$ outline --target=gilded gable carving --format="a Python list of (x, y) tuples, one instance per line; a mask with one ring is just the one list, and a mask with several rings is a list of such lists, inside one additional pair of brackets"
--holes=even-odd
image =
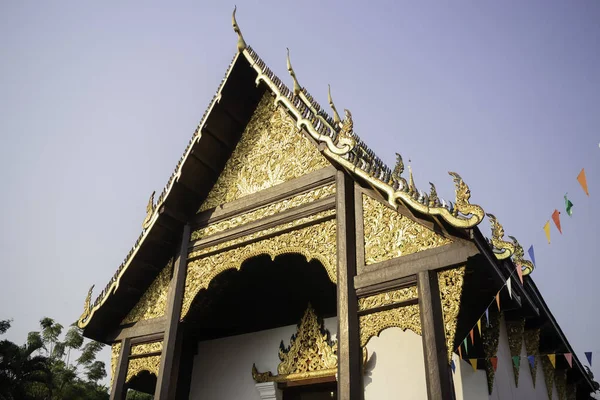
[(295, 122), (284, 110), (281, 106), (275, 106), (270, 93), (266, 92), (253, 115), (233, 153), (227, 162), (223, 171), (199, 211), (204, 211), (274, 186), (330, 165), (317, 149), (297, 128)]
[(438, 272), (438, 277), (440, 296), (443, 314), (445, 332), (448, 355), (448, 361), (450, 361), (454, 347), (458, 316), (460, 310), (461, 300), (464, 282), (465, 266)]
[(165, 313), (168, 290), (173, 268), (173, 260), (172, 258), (155, 279), (137, 303), (123, 320), (121, 324), (133, 323), (142, 320), (146, 320), (163, 316)]
[(444, 237), (400, 214), (367, 195), (363, 195), (363, 201), (365, 264), (368, 265), (438, 247), (451, 243), (451, 240)]

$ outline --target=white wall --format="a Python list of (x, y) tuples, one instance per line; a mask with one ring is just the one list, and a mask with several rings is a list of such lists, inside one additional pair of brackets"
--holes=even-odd
[(403, 331), (396, 327), (383, 330), (378, 337), (371, 338), (367, 344), (369, 359), (366, 366), (366, 373), (363, 379), (365, 387), (365, 400), (384, 400), (399, 399), (416, 400), (427, 399), (427, 392), (422, 337), (409, 330)]
[[(198, 343), (198, 353), (195, 357), (190, 392), (190, 399), (207, 400), (260, 400), (251, 372), (252, 364), (255, 363), (259, 372), (271, 371), (276, 375), (279, 362), (278, 350), (281, 339), (287, 347), (291, 337), (296, 331), (296, 324), (274, 329), (202, 342)], [(365, 390), (365, 400), (376, 400), (397, 399), (400, 393), (403, 399), (427, 399), (422, 341), (421, 337), (409, 330), (405, 332), (398, 328), (390, 328), (383, 331), (380, 336), (371, 338), (367, 345), (369, 357), (364, 378)], [(337, 318), (325, 318), (325, 326), (333, 336), (337, 329)]]
[[(251, 372), (254, 362), (259, 372), (271, 371), (273, 374), (277, 374), (277, 367), (280, 361), (278, 357), (279, 344), (283, 339), (285, 347), (289, 345), (290, 339), (297, 329), (295, 325), (203, 342), (198, 343), (198, 354), (195, 356), (190, 391), (190, 399), (207, 400), (260, 400)], [(334, 335), (337, 331), (337, 318), (325, 318), (325, 327)]]
[[(497, 355), (498, 359), (497, 370), (495, 375), (492, 395), (488, 396), (487, 378), (484, 370), (473, 371), (472, 367), (468, 361), (461, 360), (455, 353), (453, 357), (456, 367), (456, 371), (453, 378), (457, 400), (472, 400), (486, 398), (493, 400), (548, 400), (547, 392), (540, 359), (538, 363), (535, 388), (534, 387), (524, 342), (521, 351), (521, 362), (519, 374), (519, 386), (515, 386), (514, 374), (504, 319), (502, 317), (500, 327), (499, 345)], [(557, 399), (556, 387), (553, 387), (553, 399)]]

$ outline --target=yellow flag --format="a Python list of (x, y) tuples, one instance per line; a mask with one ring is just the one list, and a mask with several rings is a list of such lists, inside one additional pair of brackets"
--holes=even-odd
[(548, 357), (553, 367), (554, 369), (555, 367), (556, 359), (556, 355), (554, 354), (548, 354)]
[(476, 372), (477, 370), (477, 359), (469, 359), (470, 362), (472, 366), (474, 371)]
[(477, 321), (477, 325), (480, 337), (482, 335), (481, 332), (481, 318)]
[(550, 244), (550, 224), (549, 219), (544, 226), (544, 230), (549, 244)]

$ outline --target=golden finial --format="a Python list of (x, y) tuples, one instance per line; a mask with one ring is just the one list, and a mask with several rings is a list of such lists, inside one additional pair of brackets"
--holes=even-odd
[(247, 46), (240, 29), (237, 23), (235, 15), (236, 13), (236, 6), (234, 6), (234, 8), (232, 16), (232, 25), (235, 33), (236, 32), (238, 36), (237, 48), (239, 52), (242, 52)]
[(328, 83), (328, 98), (329, 104), (333, 111), (334, 119), (334, 123), (337, 125), (339, 125), (341, 121), (340, 117), (333, 102), (331, 94), (330, 86)]
[(146, 208), (146, 216), (144, 220), (142, 225), (143, 229), (146, 229), (149, 225), (149, 223), (155, 210), (154, 199), (155, 192), (153, 190), (153, 192), (150, 197)]
[(287, 52), (287, 68), (289, 73), (293, 80), (293, 92), (295, 96), (298, 96), (301, 91), (301, 87), (299, 84), (292, 66), (291, 63), (289, 53), (289, 48), (286, 48)]
[(408, 186), (409, 192), (411, 195), (416, 193), (417, 191), (416, 187), (415, 187), (412, 169), (411, 164), (410, 166), (411, 161), (409, 158), (409, 163), (408, 167), (409, 171), (409, 182)]

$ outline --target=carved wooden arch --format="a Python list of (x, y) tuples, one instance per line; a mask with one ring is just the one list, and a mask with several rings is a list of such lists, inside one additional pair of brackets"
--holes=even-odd
[[(316, 259), (323, 265), (331, 282), (336, 283), (337, 266), (336, 239), (336, 224), (334, 209), (323, 213), (320, 217), (330, 217), (329, 219), (298, 229), (289, 231), (254, 242), (231, 248), (232, 245), (237, 245), (235, 240), (191, 254), (191, 256), (201, 255), (201, 258), (188, 261), (184, 295), (180, 320), (184, 319), (188, 312), (193, 301), (201, 289), (207, 289), (213, 279), (226, 270), (235, 269), (239, 271), (246, 260), (261, 255), (269, 255), (273, 260), (278, 256), (284, 254), (301, 254), (309, 261)], [(303, 220), (298, 220), (291, 223), (300, 225)], [(225, 251), (213, 252), (228, 247)], [(249, 238), (245, 237), (243, 241), (247, 242)], [(266, 232), (261, 232), (263, 236)]]

